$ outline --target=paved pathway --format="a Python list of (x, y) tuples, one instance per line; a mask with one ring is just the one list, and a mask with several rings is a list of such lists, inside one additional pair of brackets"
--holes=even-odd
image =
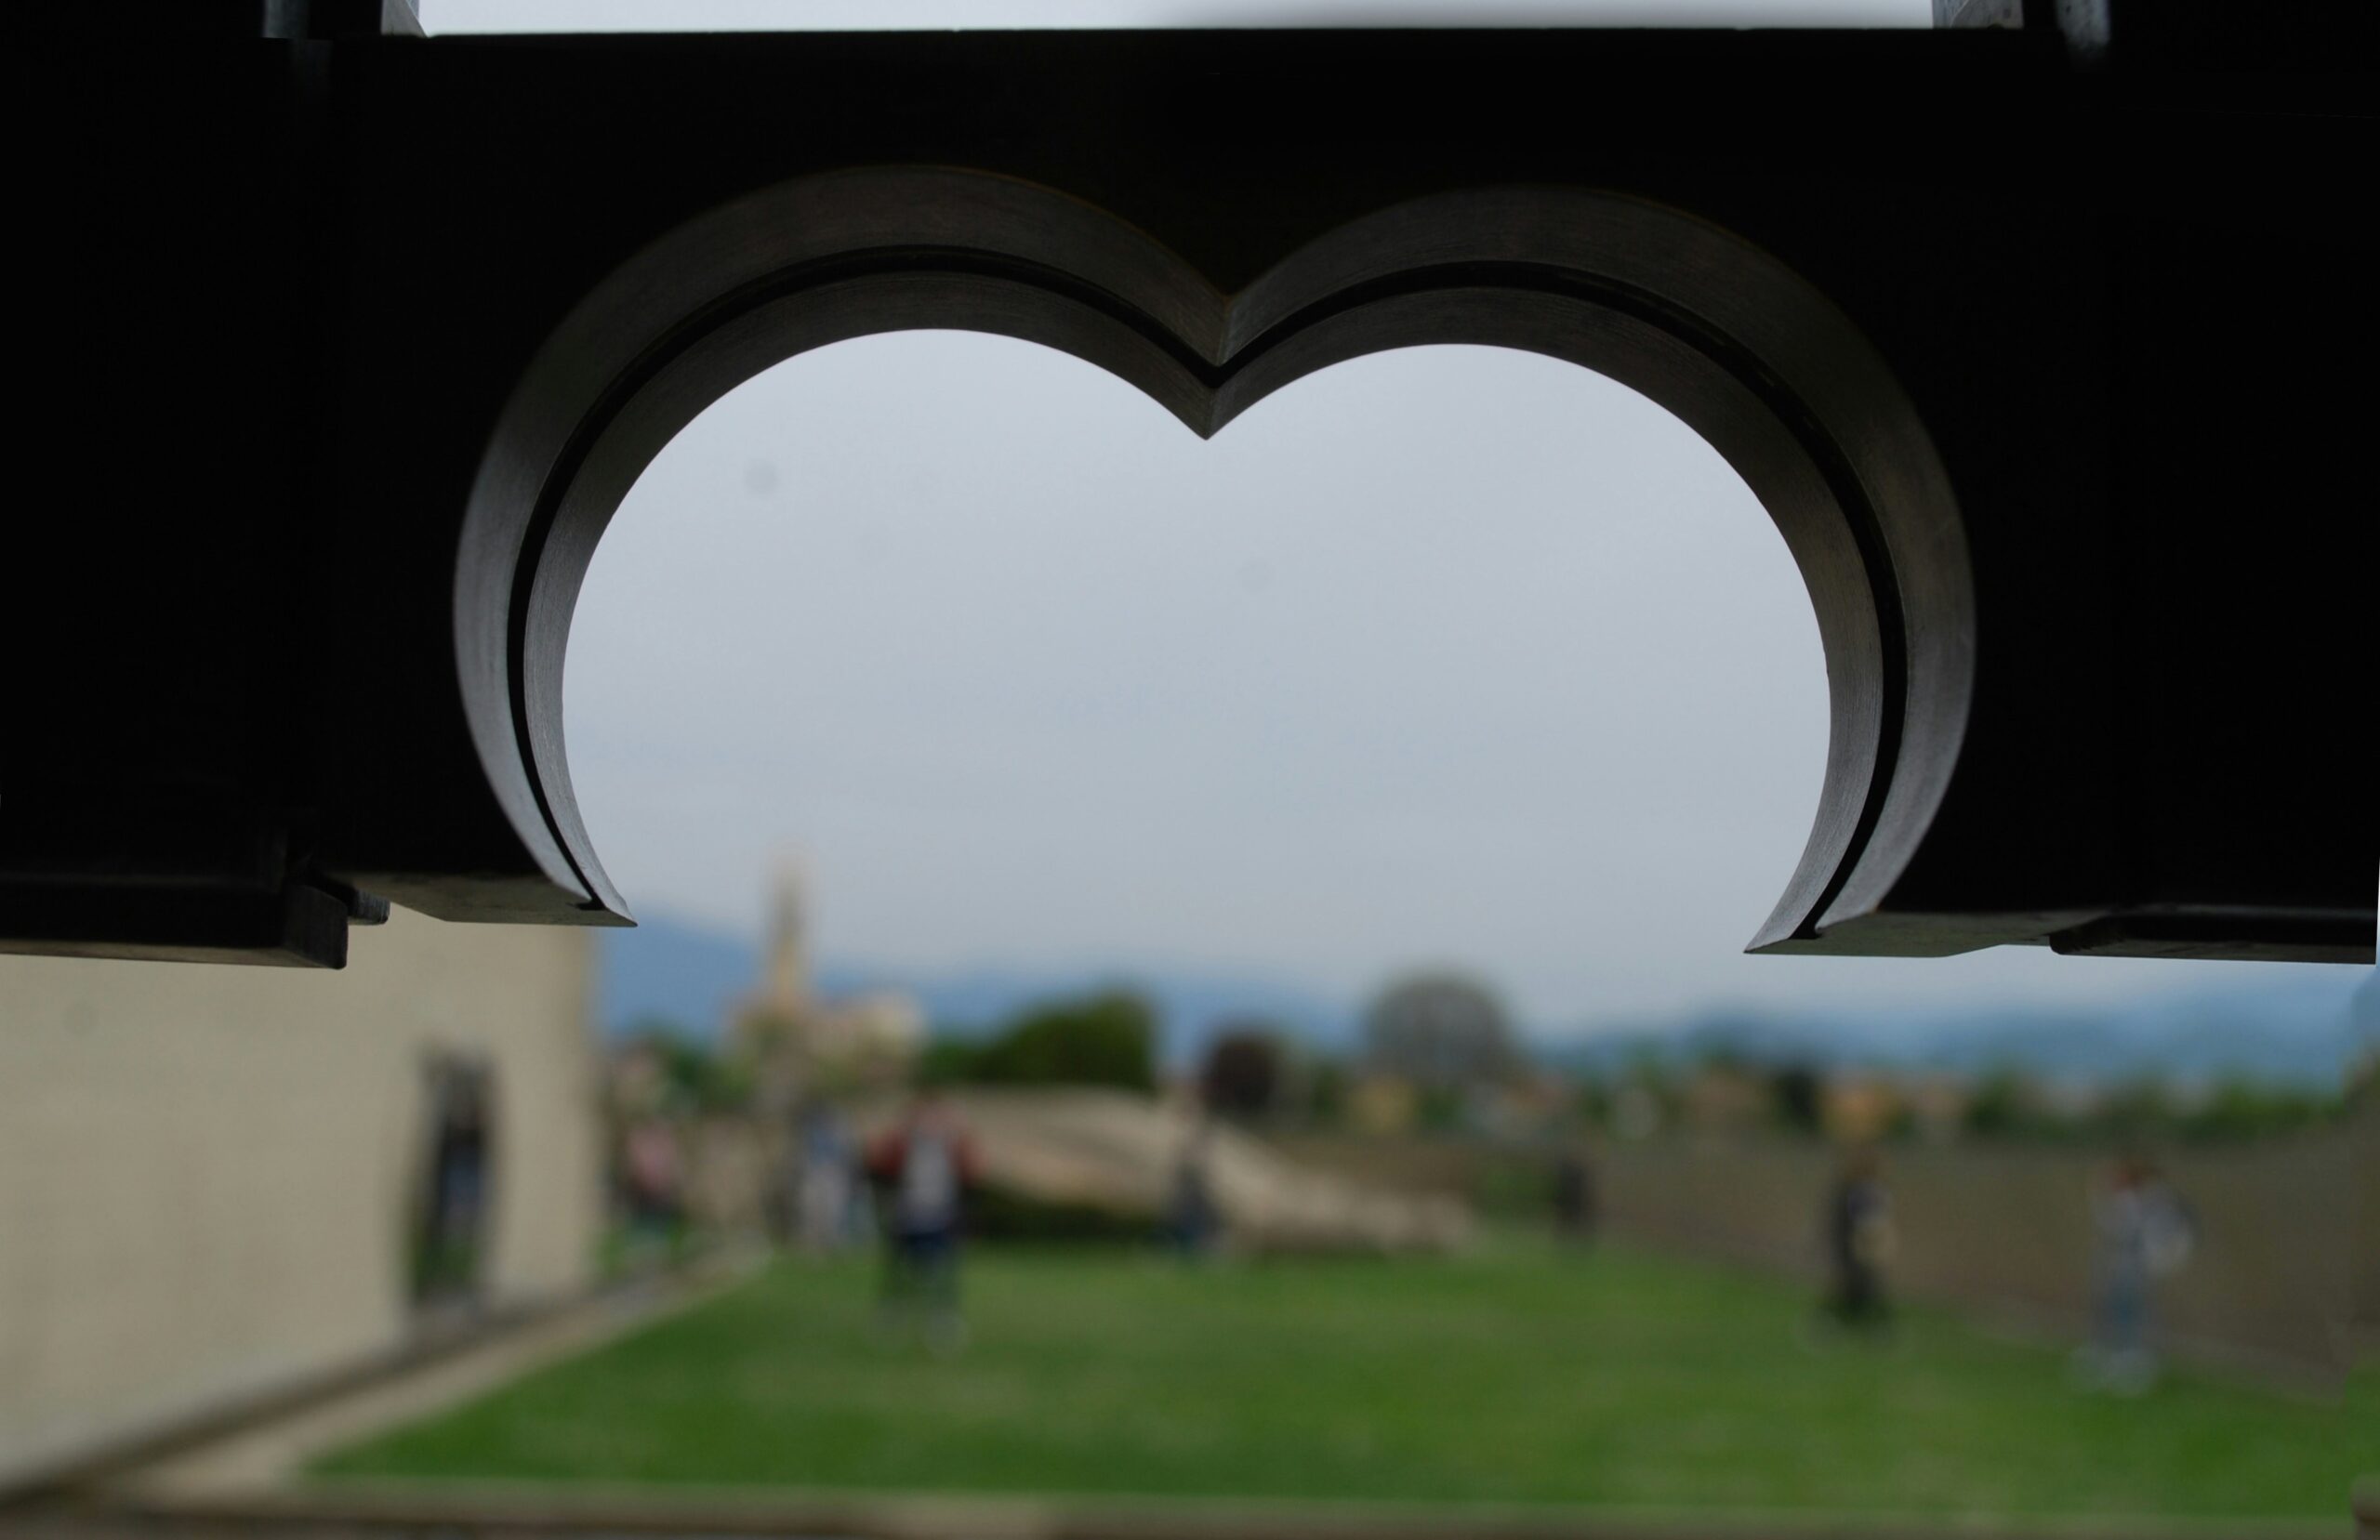
[(759, 1264), (755, 1255), (735, 1255), (643, 1283), (620, 1287), (462, 1349), (269, 1416), (103, 1479), (99, 1494), (158, 1508), (259, 1500), (289, 1488), (307, 1464), (319, 1455), (471, 1399), (546, 1364), (582, 1353), (643, 1324), (688, 1308), (749, 1277)]

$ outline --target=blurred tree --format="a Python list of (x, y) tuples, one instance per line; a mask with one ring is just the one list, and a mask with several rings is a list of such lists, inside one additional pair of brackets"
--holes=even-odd
[(1228, 1024), (1211, 1042), (1199, 1074), (1200, 1096), (1209, 1111), (1222, 1116), (1244, 1119), (1263, 1118), (1276, 1112), (1282, 1102), (1288, 1075), (1287, 1052), (1279, 1031), (1263, 1022)]
[(1308, 1078), (1306, 1112), (1312, 1122), (1324, 1126), (1335, 1126), (1344, 1120), (1348, 1103), (1349, 1079), (1345, 1066), (1334, 1059), (1323, 1058), (1315, 1062)]
[(1467, 1122), (1468, 1099), (1462, 1090), (1455, 1086), (1440, 1085), (1421, 1086), (1415, 1107), (1414, 1125), (1425, 1131), (1441, 1133), (1456, 1131), (1463, 1127)]
[(2145, 1075), (2117, 1086), (2102, 1098), (2092, 1122), (2101, 1136), (2122, 1143), (2151, 1139), (2174, 1130), (2176, 1120), (2176, 1103), (2170, 1087), (2156, 1075)]
[(2019, 1136), (2036, 1127), (2033, 1090), (2021, 1073), (2010, 1067), (2001, 1067), (1989, 1072), (1976, 1086), (1965, 1109), (1963, 1129), (1971, 1137), (1995, 1139)]
[(1700, 1070), (1746, 1074), (1752, 1068), (1751, 1061), (1740, 1046), (1731, 1041), (1723, 1040), (1704, 1044), (1694, 1061)]
[(1977, 1083), (1965, 1108), (1964, 1131), (1976, 1138), (2094, 1141), (2122, 1146), (2174, 1138), (2195, 1143), (2228, 1142), (2281, 1136), (2326, 1125), (2345, 1114), (2344, 1094), (2230, 1076), (2196, 1094), (2184, 1094), (2156, 1076), (2143, 1076), (2107, 1089), (2095, 1103), (2059, 1107), (2018, 1071), (2003, 1067)]
[(2260, 1084), (2236, 1075), (2216, 1083), (2202, 1099), (2176, 1115), (2176, 1131), (2183, 1139), (2196, 1142), (2225, 1142), (2283, 1136), (2323, 1125), (2345, 1113), (2345, 1098), (2291, 1086)]
[(1601, 1127), (1607, 1125), (1612, 1114), (1613, 1094), (1611, 1086), (1601, 1076), (1590, 1074), (1581, 1076), (1575, 1082), (1573, 1105), (1579, 1120), (1590, 1126)]
[(1368, 1014), (1365, 1030), (1368, 1054), (1374, 1068), (1398, 1076), (1427, 1091), (1456, 1090), (1501, 1082), (1521, 1066), (1502, 1006), (1488, 989), (1476, 981), (1454, 974), (1426, 974), (1403, 980), (1382, 994)]
[(1104, 1086), (1143, 1091), (1155, 1089), (1155, 1012), (1143, 997), (1127, 990), (1108, 990), (1070, 1001), (1051, 1002), (1031, 1007), (1014, 1019), (1001, 1034), (973, 1050), (967, 1078), (985, 1084)]
[(938, 1033), (930, 1038), (917, 1063), (916, 1075), (919, 1084), (927, 1086), (945, 1086), (970, 1082), (979, 1078), (978, 1064), (984, 1051), (984, 1046), (966, 1037)]
[(644, 1016), (631, 1025), (627, 1040), (650, 1047), (660, 1068), (666, 1099), (674, 1110), (702, 1113), (739, 1112), (749, 1107), (754, 1088), (748, 1069), (703, 1041), (680, 1021), (658, 1016)]
[(1807, 1064), (1788, 1064), (1772, 1071), (1769, 1079), (1773, 1114), (1779, 1126), (1795, 1133), (1814, 1135), (1820, 1131), (1823, 1113), (1823, 1084), (1819, 1072)]

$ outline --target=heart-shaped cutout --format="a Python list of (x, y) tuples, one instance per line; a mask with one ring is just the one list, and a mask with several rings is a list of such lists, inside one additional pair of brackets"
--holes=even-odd
[(578, 587), (609, 517), (654, 454), (702, 410), (760, 370), (826, 342), (921, 327), (993, 332), (1048, 344), (1117, 373), (1205, 434), (1302, 375), (1360, 354), (1430, 343), (1486, 343), (1557, 356), (1627, 383), (1694, 428), (1723, 454), (1770, 512), (1805, 575), (1828, 657), (1832, 727), (1821, 803), (1801, 862), (1754, 947), (1867, 951), (1858, 934), (1915, 854), (1955, 766), (1972, 690), (1973, 599), (1959, 511), (1925, 429), (1872, 349), (1822, 295), (1755, 247), (1697, 219), (1633, 199), (1571, 189), (1514, 188), (1441, 195), (1382, 210), (1311, 243), (1228, 296), (1122, 220), (1046, 189), (979, 173), (895, 166), (810, 178), (756, 193), (690, 222), (613, 273), (551, 335), (509, 398), (475, 479), (456, 564), (457, 683), (483, 773), (537, 880), (510, 886), (497, 914), (399, 891), (396, 896), (453, 917), (625, 919), (575, 808), (562, 741), (562, 659)]

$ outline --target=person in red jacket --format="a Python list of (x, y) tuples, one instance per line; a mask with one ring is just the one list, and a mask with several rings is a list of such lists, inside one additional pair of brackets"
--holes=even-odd
[(873, 1140), (868, 1151), (867, 1170), (879, 1191), (887, 1250), (882, 1305), (887, 1323), (897, 1328), (915, 1315), (929, 1343), (945, 1351), (962, 1346), (966, 1332), (958, 1299), (959, 1248), (966, 1191), (976, 1179), (978, 1166), (972, 1138), (956, 1109), (932, 1087), (920, 1090), (898, 1123)]

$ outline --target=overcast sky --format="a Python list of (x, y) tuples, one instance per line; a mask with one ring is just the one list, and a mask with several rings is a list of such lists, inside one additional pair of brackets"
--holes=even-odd
[(1483, 349), (1423, 349), (1348, 362), (1289, 387), (1205, 443), (1134, 389), (1073, 359), (1007, 338), (918, 333), (853, 341), (792, 360), (722, 400), (662, 453), (631, 495), (596, 558), (572, 637), (566, 693), (573, 771), (596, 844), (633, 904), (752, 932), (775, 854), (798, 849), (811, 866), (820, 949), (831, 957), (908, 967), (1203, 967), (1265, 973), (1355, 995), (1405, 965), (1448, 961), (1482, 970), (1546, 1026), (1713, 1004), (2088, 998), (2263, 971), (2251, 965), (2122, 964), (2010, 949), (1947, 962), (1743, 957), (1739, 952), (1792, 873), (1818, 798), (1827, 725), (1823, 662), (1799, 576), (1764, 512), (1719, 456), (1662, 410), (1604, 378), (1554, 360)]
[[(819, 950), (833, 959), (905, 967), (1205, 967), (1266, 974), (1353, 997), (1416, 963), (1475, 967), (1541, 1028), (1714, 1006), (2085, 1000), (2271, 975), (2271, 966), (2071, 960), (2024, 948), (1925, 962), (1741, 956), (1794, 866), (1817, 801), (1827, 728), (1823, 662), (1800, 578), (1765, 513), (1715, 453), (1649, 401), (1573, 365), (1487, 349), (1428, 349), (1352, 362), (1297, 383), (1203, 443), (1136, 390), (1075, 360), (1006, 338), (913, 333), (842, 344), (787, 362), (715, 404), (649, 467), (597, 554), (572, 635), (566, 692), (573, 773), (598, 849), (636, 909), (756, 933), (772, 863), (798, 850), (810, 870)], [(433, 30), (573, 25), (1074, 24), (1245, 19), (1232, 4), (615, 4), (432, 2)], [(1924, 4), (1677, 5), (1663, 16), (1924, 21)], [(1499, 15), (1633, 17), (1631, 7), (1513, 4)], [(1423, 7), (1314, 3), (1297, 15), (1418, 15)]]

